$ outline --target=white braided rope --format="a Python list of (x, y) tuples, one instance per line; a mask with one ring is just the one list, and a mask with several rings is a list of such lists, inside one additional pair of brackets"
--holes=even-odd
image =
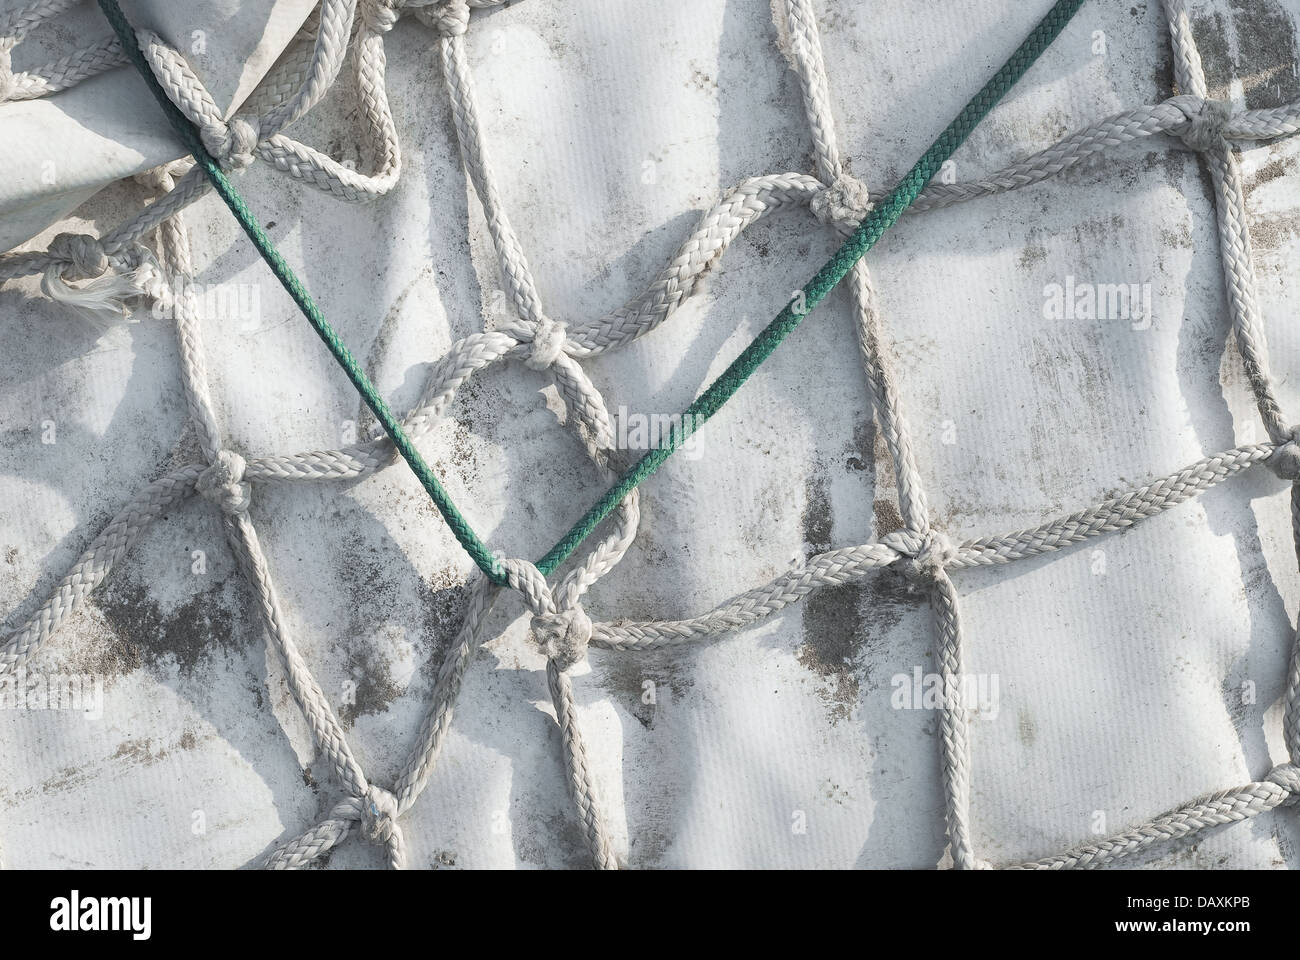
[(72, 87), (84, 80), (116, 67), (127, 65), (129, 61), (116, 38), (106, 38), (90, 46), (72, 53), (35, 70), (13, 74), (8, 100), (16, 101), (42, 98)]
[(1206, 796), (1161, 815), (1128, 831), (1095, 843), (1080, 846), (1062, 854), (1012, 866), (1009, 869), (1043, 869), (1094, 868), (1138, 852), (1157, 843), (1184, 838), (1210, 828), (1248, 819), (1286, 804), (1294, 804), (1300, 796), (1300, 769), (1292, 764), (1283, 764), (1273, 770), (1268, 779)]

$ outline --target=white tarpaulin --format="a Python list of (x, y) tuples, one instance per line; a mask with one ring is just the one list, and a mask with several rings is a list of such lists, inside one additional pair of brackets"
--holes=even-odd
[[(867, 256), (934, 523), (954, 542), (1035, 526), (1264, 435), (1230, 337), (1211, 181), (1198, 155), (1163, 134), (1111, 149), (1042, 184), (904, 217)], [(1204, 794), (1260, 779), (1284, 759), (1280, 705), (1300, 595), (1285, 482), (1256, 468), (1131, 529), (1040, 557), (954, 573), (972, 688), (971, 827), (977, 855), (996, 866), (1048, 856), (1123, 830)], [(633, 655), (597, 650), (572, 675), (591, 769), (618, 855), (631, 867), (932, 867), (946, 847), (937, 711), (925, 708), (925, 683), (938, 670), (931, 610), (893, 570), (851, 584), (824, 589), (755, 626), (702, 643)], [(103, 688), (99, 710), (0, 709), (0, 857), (8, 867), (231, 867), (253, 862), (318, 821), (343, 796), (288, 689), (212, 506), (197, 496), (166, 513), (26, 670), (42, 677), (88, 677)], [(719, 196), (748, 176), (813, 170), (811, 133), (766, 0), (667, 0), (659, 4), (527, 1), (473, 12), (466, 41), (492, 167), (550, 317), (573, 323), (609, 312), (644, 289)], [(846, 291), (836, 291), (684, 449), (643, 485), (637, 540), (584, 601), (593, 621), (689, 618), (773, 578), (807, 555), (871, 541), (899, 527), (897, 492), (873, 416)], [(511, 320), (481, 206), (465, 179), (433, 31), (407, 16), (385, 38), (388, 92), (404, 157), (399, 187), (370, 204), (346, 204), (256, 163), (236, 181), (260, 220), (395, 410), (413, 406), (432, 365), (458, 338)], [(105, 333), (42, 295), (35, 275), (0, 286), (0, 591), (10, 630), (34, 612), (102, 527), (149, 480), (199, 458), (179, 379), (174, 327), (148, 310)], [(350, 484), (255, 485), (251, 510), (292, 633), (371, 779), (391, 783), (409, 750), (477, 572), (404, 464)], [(518, 596), (501, 601), (465, 678), (449, 738), (422, 798), (401, 818), (413, 867), (585, 866), (589, 861), (567, 791), (545, 670)], [(891, 188), (1050, 6), (1009, 0), (818, 2), (817, 10), (840, 148), (872, 192)], [(219, 201), (209, 196), (185, 211), (199, 283), (226, 296), (203, 320), (213, 397), (230, 448), (256, 456), (341, 447), (373, 427), (354, 391)], [(505, 556), (538, 558), (608, 487), (558, 417), (552, 378), (511, 361), (473, 378), (420, 448), (478, 533)], [(750, 225), (710, 273), (708, 284), (648, 337), (582, 365), (621, 421), (682, 411), (836, 249), (836, 235), (799, 207)], [(957, 181), (980, 178), (1113, 113), (1172, 96), (1171, 53), (1160, 4), (1090, 2), (952, 159)], [(181, 153), (129, 67), (43, 100), (0, 105), (0, 238), (22, 239), (28, 215)], [(1289, 282), (1300, 254), (1299, 140), (1285, 139), (1241, 152), (1260, 304), (1281, 406), (1300, 410), (1300, 293)], [(1205, 0), (1190, 9), (1213, 95), (1253, 109), (1298, 101), (1296, 0)], [(200, 8), (212, 17), (209, 42), (248, 67), (204, 76), (222, 106), (239, 103), (310, 4), (148, 4), (181, 50)], [(1292, 805), (1122, 863), (1195, 867), (1297, 867), (1300, 827)], [(362, 171), (373, 161), (357, 132), (357, 95), (347, 66), (327, 99), (289, 132)], [(150, 192), (128, 180), (106, 187), (22, 247), (42, 250), (58, 231), (106, 232), (135, 213)], [(1054, 313), (1066, 289), (1131, 284), (1142, 310), (1123, 316)], [(57, 198), (40, 186), (36, 154), (53, 148), (81, 171)], [(330, 854), (333, 866), (379, 866), (377, 848), (353, 839)]]

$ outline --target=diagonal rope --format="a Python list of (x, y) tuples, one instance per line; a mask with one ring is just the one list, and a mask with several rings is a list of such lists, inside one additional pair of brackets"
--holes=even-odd
[(142, 54), (134, 32), (116, 0), (99, 0), (99, 5), (118, 36), (123, 48), (202, 170), (275, 275), (325, 344), (402, 455), (464, 549), (494, 583), (504, 583), (504, 575), (499, 563), (469, 525), (361, 367), (323, 315), (304, 286), (276, 248), (240, 194), (202, 142), (196, 129), (172, 102), (160, 85)]
[[(815, 306), (819, 304), (908, 207), (979, 122), (1042, 54), (1082, 5), (1083, 0), (1059, 0), (1007, 61), (941, 134), (897, 187), (802, 289), (801, 297), (784, 309), (686, 411), (694, 425), (710, 419)], [(463, 548), (494, 583), (505, 583), (504, 570), (455, 505), (360, 366), (262, 228), (245, 201), (201, 141), (198, 132), (162, 89), (142, 54), (135, 33), (116, 0), (99, 0), (99, 4), (132, 62), (207, 177), (265, 261), (328, 348), (417, 477)], [(655, 471), (687, 437), (675, 426), (665, 444), (649, 452), (618, 481), (536, 565), (543, 574), (549, 574), (575, 550), (630, 492)]]
[(690, 434), (680, 424), (691, 423), (694, 429), (712, 417), (799, 324), (832, 291), (861, 258), (898, 219), (971, 132), (1048, 47), (1082, 5), (1083, 0), (1059, 0), (1010, 58), (951, 122), (885, 200), (868, 215), (852, 235), (779, 314), (673, 424), (668, 441), (646, 453), (537, 564), (538, 569), (547, 575), (563, 562), (628, 493), (658, 469)]

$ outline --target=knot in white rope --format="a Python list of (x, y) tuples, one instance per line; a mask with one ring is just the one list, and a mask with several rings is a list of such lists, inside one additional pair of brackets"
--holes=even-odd
[(468, 0), (441, 0), (431, 12), (423, 14), (421, 18), (444, 36), (459, 36), (466, 33), (469, 19), (469, 9)]
[(136, 183), (160, 193), (170, 192), (175, 186), (175, 176), (181, 166), (185, 165), (184, 159), (160, 165), (134, 175), (133, 179)]
[(363, 21), (374, 33), (382, 35), (390, 31), (397, 22), (399, 15), (393, 0), (368, 0), (363, 5), (361, 10)]
[(1300, 800), (1300, 766), (1293, 763), (1283, 763), (1274, 767), (1265, 780), (1276, 784), (1291, 793), (1287, 803), (1294, 803)]
[(387, 844), (393, 837), (397, 829), (397, 819), (399, 811), (397, 798), (389, 791), (371, 783), (360, 802), (361, 808), (361, 833), (370, 841), (377, 844)]
[(532, 562), (518, 558), (508, 558), (500, 561), (509, 586), (520, 593), (532, 615), (530, 626), (534, 639), (541, 651), (564, 672), (585, 658), (593, 630), (590, 619), (578, 604), (576, 594), (567, 594), (563, 603), (563, 609), (558, 609), (551, 589), (544, 576)]
[(882, 538), (881, 543), (896, 551), (900, 556), (897, 567), (904, 576), (915, 585), (931, 586), (939, 577), (942, 571), (957, 556), (956, 548), (939, 532), (932, 529), (923, 535), (911, 530), (899, 530)]
[(1278, 446), (1266, 462), (1276, 475), (1285, 480), (1294, 481), (1300, 480), (1300, 424), (1291, 428), (1290, 439)]
[(1232, 105), (1227, 101), (1201, 98), (1193, 96), (1178, 96), (1168, 101), (1183, 112), (1188, 121), (1187, 129), (1177, 135), (1192, 149), (1198, 151), (1208, 150), (1224, 141), (1227, 127), (1232, 118)]
[(212, 464), (199, 475), (196, 485), (198, 492), (207, 499), (216, 504), (227, 514), (246, 513), (251, 501), (251, 485), (243, 480), (247, 462), (237, 453), (227, 450), (220, 450)]
[(544, 316), (538, 320), (532, 330), (531, 350), (524, 362), (531, 369), (541, 371), (548, 369), (561, 355), (566, 341), (566, 325)]
[(206, 149), (225, 169), (244, 170), (254, 161), (254, 152), (260, 140), (260, 131), (257, 117), (236, 116), (226, 123), (207, 124), (199, 132)]
[(87, 279), (101, 276), (108, 271), (110, 264), (105, 249), (98, 238), (85, 234), (60, 233), (54, 237), (48, 248), (50, 257), (64, 266), (61, 272), (65, 279), (74, 280)]
[(844, 172), (832, 184), (814, 195), (810, 202), (810, 210), (817, 219), (827, 225), (843, 225), (856, 227), (873, 208), (868, 189), (864, 183)]
[(557, 612), (534, 615), (531, 622), (531, 629), (538, 646), (548, 658), (555, 660), (561, 670), (567, 670), (585, 659), (592, 634), (592, 623), (580, 605), (573, 608)]

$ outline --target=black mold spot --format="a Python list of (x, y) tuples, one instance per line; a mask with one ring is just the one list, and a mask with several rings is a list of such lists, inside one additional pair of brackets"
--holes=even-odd
[(438, 851), (429, 865), (431, 869), (450, 868), (456, 867), (457, 863), (457, 854), (452, 851)]
[(1020, 740), (1025, 747), (1032, 747), (1036, 741), (1037, 737), (1037, 729), (1032, 717), (1027, 711), (1021, 710), (1018, 716), (1017, 723), (1017, 733)]
[(905, 522), (895, 501), (883, 498), (878, 498), (873, 503), (873, 510), (875, 514), (877, 539), (904, 528)]
[[(522, 863), (544, 867), (573, 869), (590, 868), (586, 844), (576, 819), (564, 813), (557, 813), (540, 818), (530, 811), (528, 817), (514, 818), (515, 828), (514, 843), (516, 855)], [(553, 862), (560, 857), (560, 863)]]

